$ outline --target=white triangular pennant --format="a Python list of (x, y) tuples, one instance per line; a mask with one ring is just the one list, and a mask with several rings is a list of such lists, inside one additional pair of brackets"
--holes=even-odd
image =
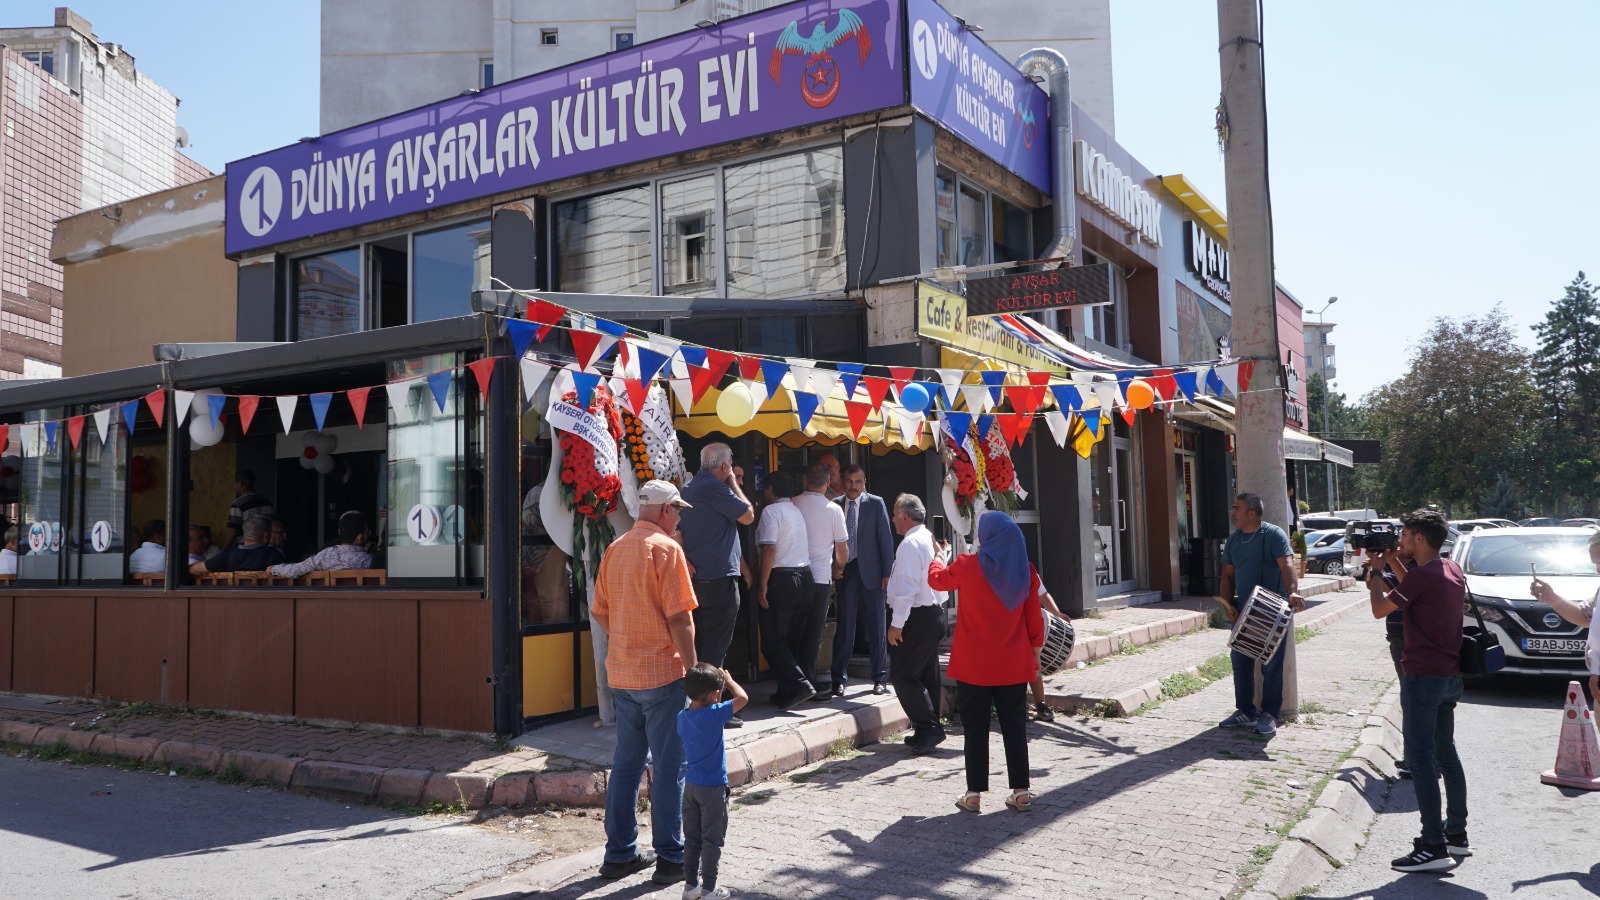
[(106, 408), (96, 411), (93, 415), (94, 420), (99, 437), (104, 445), (108, 438), (110, 431), (110, 424), (111, 408)]
[(820, 403), (825, 403), (829, 400), (840, 377), (838, 370), (822, 367), (811, 368), (808, 380), (808, 390), (819, 398)]
[(195, 393), (190, 391), (174, 390), (173, 394), (175, 422), (180, 428), (184, 423), (194, 397)]
[(675, 378), (667, 380), (669, 385), (676, 396), (682, 409), (686, 411), (691, 409), (693, 405), (693, 387), (691, 381), (687, 378)]
[(1238, 380), (1240, 366), (1237, 362), (1227, 365), (1218, 367), (1214, 370), (1228, 391), (1237, 397), (1239, 393)]
[(33, 424), (18, 425), (20, 449), (23, 456), (39, 456), (38, 439), (40, 426)]
[(550, 365), (531, 358), (524, 358), (520, 364), (521, 375), (525, 402), (532, 402), (535, 394), (542, 385), (553, 367)]
[(292, 432), (293, 421), (299, 398), (297, 395), (276, 396), (276, 402), (285, 434)]
[(768, 389), (761, 380), (741, 379), (753, 398), (754, 408), (758, 410), (764, 405), (771, 395)]
[(974, 414), (980, 414), (987, 411), (991, 403), (991, 399), (988, 387), (984, 385), (963, 385), (960, 390), (961, 394), (965, 399), (967, 410)]
[(947, 402), (957, 395), (964, 377), (963, 371), (956, 369), (941, 368), (936, 370), (943, 386)]
[(409, 395), (413, 380), (387, 383), (385, 388), (388, 399), (390, 414), (394, 423), (402, 422), (409, 418)]
[(631, 397), (627, 390), (627, 383), (631, 380), (637, 381), (636, 377), (631, 379), (623, 376), (614, 376), (606, 383), (614, 397), (617, 404), (636, 416), (639, 412), (633, 408)]
[(1060, 447), (1064, 447), (1070, 431), (1070, 423), (1066, 415), (1059, 411), (1053, 410), (1044, 414), (1045, 421), (1055, 441)]
[(901, 407), (894, 407), (902, 443), (908, 446), (917, 445), (919, 436), (920, 427), (924, 420), (923, 413), (914, 413)]
[(1093, 385), (1092, 390), (1101, 408), (1107, 411), (1111, 411), (1116, 407), (1118, 399), (1118, 392), (1115, 384), (1110, 382), (1101, 382)]
[(675, 355), (670, 358), (670, 377), (677, 379), (689, 379), (689, 368), (687, 362), (679, 355)]

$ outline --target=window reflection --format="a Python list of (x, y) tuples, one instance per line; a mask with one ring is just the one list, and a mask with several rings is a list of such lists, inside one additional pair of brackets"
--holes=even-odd
[(935, 206), (937, 226), (936, 248), (937, 264), (942, 267), (956, 265), (958, 260), (956, 205), (956, 178), (952, 172), (942, 168), (937, 170), (935, 180)]
[(19, 444), (28, 445), (21, 448), (17, 522), (19, 530), (18, 580), (58, 582), (61, 574), (60, 555), (65, 538), (64, 526), (65, 522), (63, 475), (68, 438), (64, 428), (59, 428), (52, 448), (42, 422), (63, 416), (59, 407), (28, 415), (33, 427), (21, 430)]
[(472, 314), (472, 292), (489, 288), (490, 226), (487, 219), (433, 231), (417, 233), (412, 240), (413, 274), (412, 322), (421, 322)]
[[(137, 532), (128, 533), (126, 509), (127, 489), (125, 478), (128, 434), (125, 428), (111, 428), (103, 446), (98, 435), (90, 435), (94, 425), (88, 425), (79, 443), (82, 472), (81, 491), (73, 504), (80, 507), (71, 518), (71, 532), (75, 539), (68, 544), (70, 571), (74, 570), (82, 581), (107, 581), (120, 583), (123, 579), (125, 557), (128, 551), (141, 545), (142, 541)], [(137, 529), (145, 523), (137, 522), (130, 527)]]
[(958, 209), (960, 228), (960, 265), (982, 265), (987, 262), (986, 207), (984, 193), (964, 184), (960, 190), (960, 201)]
[(555, 288), (567, 292), (606, 294), (649, 294), (653, 292), (651, 266), (651, 190), (647, 185), (555, 204)]
[(360, 263), (361, 255), (359, 247), (297, 259), (293, 263), (291, 295), (296, 317), (296, 337), (301, 340), (355, 332), (361, 329)]
[(716, 252), (716, 175), (703, 176), (661, 185), (663, 282), (663, 293), (703, 296), (714, 294), (717, 287)]
[(793, 154), (725, 169), (725, 190), (727, 210), (728, 292), (730, 296), (769, 298), (842, 291), (845, 277), (842, 198), (842, 151), (834, 148)]
[(1032, 233), (1031, 218), (1027, 212), (995, 196), (992, 200), (992, 229), (994, 236), (992, 263), (1032, 260)]
[(406, 400), (390, 410), (388, 422), (388, 514), (387, 519), (388, 575), (390, 580), (407, 578), (472, 582), (482, 578), (485, 499), (477, 391), (463, 388), (464, 369), (456, 369), (446, 392), (442, 411), (425, 376), (451, 369), (465, 361), (458, 354), (450, 353), (390, 363), (389, 381), (410, 381)]

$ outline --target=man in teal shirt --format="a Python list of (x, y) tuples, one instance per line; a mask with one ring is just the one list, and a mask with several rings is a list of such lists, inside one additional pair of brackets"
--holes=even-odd
[[(1235, 621), (1245, 602), (1258, 586), (1285, 598), (1295, 612), (1304, 608), (1292, 562), (1293, 551), (1287, 534), (1278, 526), (1262, 521), (1264, 507), (1259, 495), (1247, 492), (1238, 494), (1232, 508), (1231, 518), (1235, 528), (1227, 540), (1222, 555), (1221, 593), (1216, 599), (1222, 604), (1230, 622)], [(1292, 634), (1279, 644), (1271, 660), (1261, 666), (1263, 683), (1259, 707), (1256, 703), (1254, 677), (1256, 660), (1235, 650), (1231, 654), (1237, 711), (1219, 724), (1223, 727), (1254, 727), (1259, 734), (1272, 735), (1281, 721), (1284, 657)]]

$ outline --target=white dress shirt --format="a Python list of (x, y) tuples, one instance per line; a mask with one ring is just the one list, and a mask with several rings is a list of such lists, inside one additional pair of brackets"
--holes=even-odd
[(165, 572), (166, 548), (158, 543), (146, 541), (129, 555), (129, 572), (149, 574)]
[(13, 575), (17, 574), (19, 554), (15, 551), (8, 548), (0, 549), (0, 574), (8, 574)]
[(828, 500), (824, 494), (812, 491), (806, 491), (792, 501), (795, 507), (800, 510), (806, 525), (809, 559), (814, 584), (831, 584), (835, 545), (846, 542), (848, 537), (844, 512), (838, 505)]
[(896, 552), (887, 590), (887, 597), (891, 612), (889, 626), (902, 629), (913, 607), (941, 605), (945, 599), (945, 592), (933, 590), (928, 583), (929, 566), (935, 558), (936, 548), (932, 534), (923, 524), (917, 524), (905, 534)]
[(773, 568), (809, 568), (810, 562), (805, 519), (790, 499), (785, 498), (765, 507), (757, 531), (758, 545), (775, 545), (776, 551)]

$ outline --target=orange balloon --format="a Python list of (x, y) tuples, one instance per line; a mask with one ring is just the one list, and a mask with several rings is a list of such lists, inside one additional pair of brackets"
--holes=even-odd
[(1155, 398), (1155, 392), (1151, 385), (1142, 379), (1134, 379), (1127, 388), (1127, 398), (1130, 406), (1137, 410), (1146, 410), (1151, 406)]

